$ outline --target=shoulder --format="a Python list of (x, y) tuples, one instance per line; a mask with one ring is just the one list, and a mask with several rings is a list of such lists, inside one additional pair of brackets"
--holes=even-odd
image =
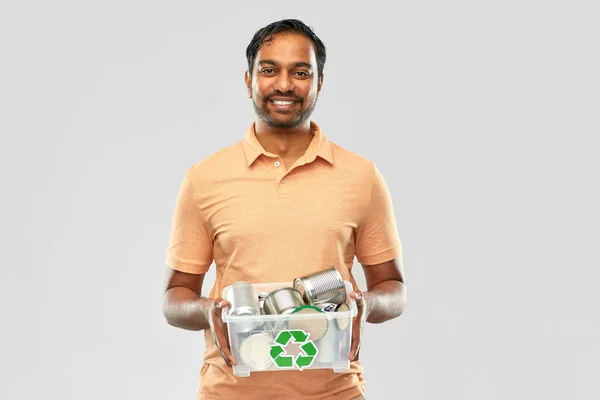
[(349, 164), (354, 165), (358, 168), (366, 168), (368, 169), (373, 167), (373, 161), (359, 154), (349, 150), (339, 145), (335, 142), (330, 141), (332, 152), (335, 157), (335, 162), (339, 161), (345, 164)]
[(371, 181), (375, 175), (376, 167), (373, 161), (355, 152), (349, 150), (330, 140), (335, 167), (349, 175), (369, 181)]
[(194, 183), (198, 184), (203, 181), (214, 180), (229, 175), (231, 171), (239, 168), (245, 164), (245, 157), (241, 141), (218, 151), (190, 166), (187, 171), (188, 178)]

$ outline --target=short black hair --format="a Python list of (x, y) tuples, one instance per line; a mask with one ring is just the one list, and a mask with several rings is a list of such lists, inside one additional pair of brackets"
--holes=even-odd
[(309, 27), (301, 21), (297, 19), (283, 19), (272, 23), (258, 30), (254, 35), (246, 50), (246, 54), (249, 72), (252, 73), (255, 60), (258, 52), (264, 43), (268, 43), (272, 40), (274, 35), (278, 33), (293, 33), (303, 35), (312, 41), (316, 48), (316, 57), (317, 61), (318, 77), (322, 76), (326, 58), (326, 49), (324, 44), (314, 32), (311, 27)]

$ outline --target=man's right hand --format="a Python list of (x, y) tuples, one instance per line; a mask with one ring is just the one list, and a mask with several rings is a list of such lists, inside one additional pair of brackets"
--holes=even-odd
[(221, 318), (222, 310), (230, 305), (227, 301), (221, 298), (214, 299), (202, 297), (201, 290), (205, 274), (193, 274), (175, 270), (167, 266), (166, 285), (163, 306), (163, 312), (169, 324), (185, 329), (194, 330), (210, 329), (215, 343), (228, 366), (237, 365), (236, 359), (232, 356), (229, 346), (227, 326)]
[(222, 319), (222, 310), (230, 306), (229, 302), (221, 298), (215, 298), (209, 311), (208, 320), (213, 338), (213, 339), (223, 358), (228, 366), (237, 365), (237, 362), (231, 353), (229, 345), (229, 341), (227, 324)]

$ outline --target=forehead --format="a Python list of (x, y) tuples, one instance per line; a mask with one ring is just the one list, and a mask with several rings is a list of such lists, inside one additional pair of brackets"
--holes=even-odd
[(286, 33), (280, 33), (273, 36), (273, 39), (269, 42), (265, 42), (259, 50), (255, 61), (255, 65), (262, 60), (273, 60), (278, 63), (287, 64), (301, 61), (311, 63), (314, 67), (316, 64), (316, 57), (315, 46), (311, 40), (302, 35)]

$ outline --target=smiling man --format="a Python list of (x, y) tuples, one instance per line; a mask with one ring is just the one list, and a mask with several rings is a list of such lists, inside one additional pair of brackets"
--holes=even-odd
[[(303, 154), (313, 138), (309, 117), (314, 110), (323, 80), (323, 69), (325, 61), (325, 48), (320, 40), (314, 41), (304, 35), (292, 32), (279, 32), (276, 39), (272, 34), (261, 42), (262, 34), (254, 38), (247, 50), (249, 68), (245, 75), (245, 80), (257, 117), (254, 128), (257, 139), (266, 149), (270, 149), (283, 158), (285, 164), (288, 168)], [(289, 25), (300, 24), (300, 22), (288, 21)]]
[[(169, 324), (188, 330), (205, 330), (206, 348), (197, 399), (345, 399), (364, 399), (365, 386), (358, 354), (364, 322), (380, 323), (396, 317), (402, 313), (406, 299), (401, 257), (401, 246), (389, 191), (381, 174), (374, 163), (329, 141), (318, 125), (310, 119), (323, 85), (326, 56), (325, 46), (312, 30), (299, 20), (281, 20), (257, 31), (247, 48), (248, 70), (245, 74), (245, 83), (257, 117), (241, 141), (208, 157), (188, 169), (177, 198), (167, 259), (167, 272), (163, 311)], [(232, 365), (239, 364), (228, 346), (227, 329), (221, 318), (221, 310), (229, 304), (219, 296), (223, 288), (239, 281), (254, 283), (291, 282), (296, 278), (335, 266), (344, 278), (354, 285), (351, 295), (357, 302), (359, 313), (354, 319), (349, 372), (335, 373), (330, 369), (255, 372), (248, 377), (233, 376)], [(361, 294), (351, 271), (355, 256), (361, 264), (366, 277), (367, 291)], [(214, 261), (216, 268), (216, 281), (208, 296), (201, 295), (204, 276)]]

